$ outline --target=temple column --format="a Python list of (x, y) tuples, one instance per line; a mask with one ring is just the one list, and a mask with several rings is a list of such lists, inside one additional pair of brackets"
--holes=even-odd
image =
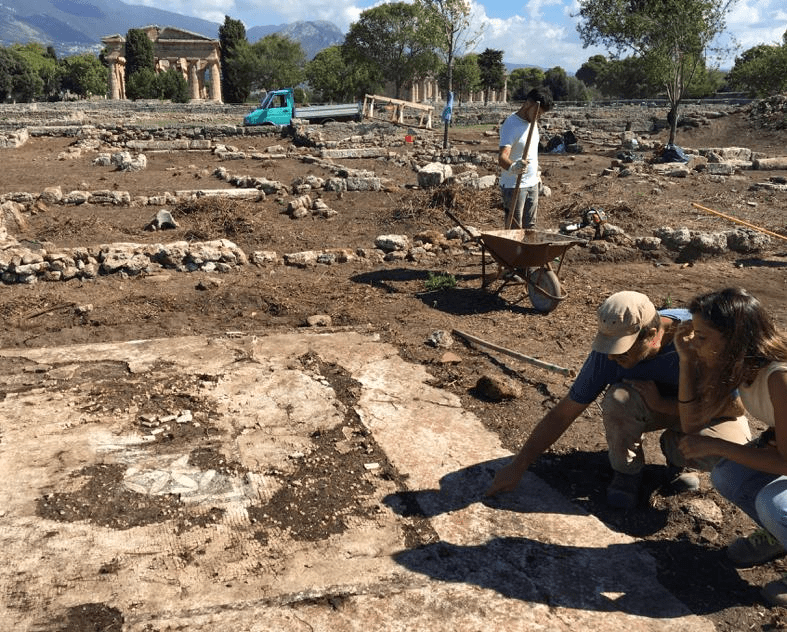
[(118, 57), (115, 66), (116, 73), (115, 73), (117, 89), (118, 89), (118, 99), (122, 100), (126, 100), (125, 83), (125, 71), (126, 59), (123, 57)]
[(188, 82), (190, 93), (191, 100), (200, 100), (200, 85), (198, 75), (198, 67), (199, 59), (187, 59), (188, 67)]
[(216, 60), (212, 60), (210, 64), (211, 100), (220, 103), (222, 102), (221, 86), (220, 63)]
[(117, 65), (116, 60), (112, 60), (109, 65), (108, 82), (108, 86), (109, 98), (113, 100), (119, 99), (119, 88), (117, 80)]

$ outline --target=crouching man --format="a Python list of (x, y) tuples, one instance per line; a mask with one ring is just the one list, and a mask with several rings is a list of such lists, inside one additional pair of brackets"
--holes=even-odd
[[(637, 505), (644, 463), (642, 437), (645, 432), (662, 431), (660, 444), (667, 461), (669, 479), (676, 492), (699, 489), (699, 478), (690, 469), (711, 470), (717, 459), (712, 458), (689, 462), (682, 457), (677, 444), (682, 435), (678, 408), (679, 358), (673, 341), (679, 322), (692, 319), (687, 309), (666, 309), (658, 312), (648, 297), (638, 292), (622, 291), (607, 298), (598, 309), (598, 328), (591, 351), (570, 390), (539, 422), (513, 460), (497, 472), (487, 495), (514, 490), (529, 466), (558, 439), (589, 405), (606, 390), (601, 405), (610, 462), (614, 476), (607, 490), (607, 503), (615, 508), (631, 509)], [(698, 433), (744, 444), (751, 438), (748, 422), (741, 408), (736, 416), (714, 419)]]

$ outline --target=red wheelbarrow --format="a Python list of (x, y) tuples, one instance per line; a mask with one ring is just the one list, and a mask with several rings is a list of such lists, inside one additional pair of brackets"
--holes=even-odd
[[(562, 266), (564, 255), (571, 246), (588, 243), (588, 241), (553, 232), (530, 229), (489, 230), (474, 238), (482, 246), (482, 288), (490, 287), (497, 281), (501, 281), (495, 293), (510, 285), (527, 285), (527, 293), (535, 309), (540, 312), (547, 313), (555, 309), (567, 295), (562, 290), (558, 275)], [(487, 272), (487, 251), (497, 265), (495, 272)], [(447, 210), (447, 215), (469, 234), (473, 234), (453, 215)], [(553, 263), (558, 265), (553, 270)]]

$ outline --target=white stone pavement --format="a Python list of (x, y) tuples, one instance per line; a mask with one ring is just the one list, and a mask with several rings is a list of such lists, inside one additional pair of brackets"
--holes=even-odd
[[(534, 475), (528, 475), (517, 492), (489, 503), (481, 502), (494, 470), (507, 455), (495, 436), (450, 393), (429, 386), (425, 368), (402, 361), (394, 347), (354, 331), (279, 335), (198, 337), (27, 350), (0, 350), (0, 556), (0, 630), (29, 631), (46, 629), (77, 604), (101, 604), (122, 613), (125, 631), (167, 630), (255, 632), (436, 630), (443, 631), (713, 631), (710, 621), (694, 615), (658, 582), (655, 562), (635, 539), (612, 531), (559, 495)], [(354, 519), (347, 531), (318, 542), (295, 541), (283, 532), (264, 543), (255, 538), (247, 507), (271, 497), (280, 482), (268, 473), (275, 467), (286, 470), (292, 453), (308, 451), (312, 432), (342, 423), (343, 409), (329, 383), (306, 371), (296, 359), (309, 352), (346, 369), (362, 386), (355, 409), (428, 517), (441, 542), (408, 550), (392, 484), (372, 471), (358, 474), (375, 482), (377, 519)], [(189, 465), (187, 446), (165, 453), (147, 450), (151, 431), (141, 430), (134, 408), (104, 410), (96, 384), (119, 366), (117, 380), (137, 389), (172, 379), (193, 378), (195, 392), (213, 403), (224, 449), (252, 472), (238, 477)], [(179, 493), (184, 504), (225, 508), (218, 523), (179, 532), (170, 520), (121, 530), (90, 523), (48, 520), (36, 514), (37, 501), (48, 494), (76, 489), (72, 473), (96, 463), (123, 465), (125, 487), (139, 494)]]

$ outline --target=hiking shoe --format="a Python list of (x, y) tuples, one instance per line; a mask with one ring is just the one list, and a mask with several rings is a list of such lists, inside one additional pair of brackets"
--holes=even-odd
[(668, 475), (670, 486), (675, 493), (680, 493), (700, 490), (700, 481), (698, 475), (689, 469), (670, 466), (668, 468)]
[(641, 473), (633, 474), (626, 474), (615, 471), (613, 478), (610, 484), (607, 488), (607, 503), (612, 507), (620, 509), (631, 509), (636, 507), (638, 500), (641, 478)]
[[(785, 554), (787, 552), (779, 541), (766, 530), (761, 528), (755, 531), (747, 537), (738, 538), (727, 547), (727, 556), (736, 568), (746, 568), (763, 564)], [(783, 588), (787, 592), (787, 584)]]
[(787, 607), (787, 576), (785, 576), (780, 579), (770, 582), (761, 589), (761, 594), (766, 601), (775, 606)]

